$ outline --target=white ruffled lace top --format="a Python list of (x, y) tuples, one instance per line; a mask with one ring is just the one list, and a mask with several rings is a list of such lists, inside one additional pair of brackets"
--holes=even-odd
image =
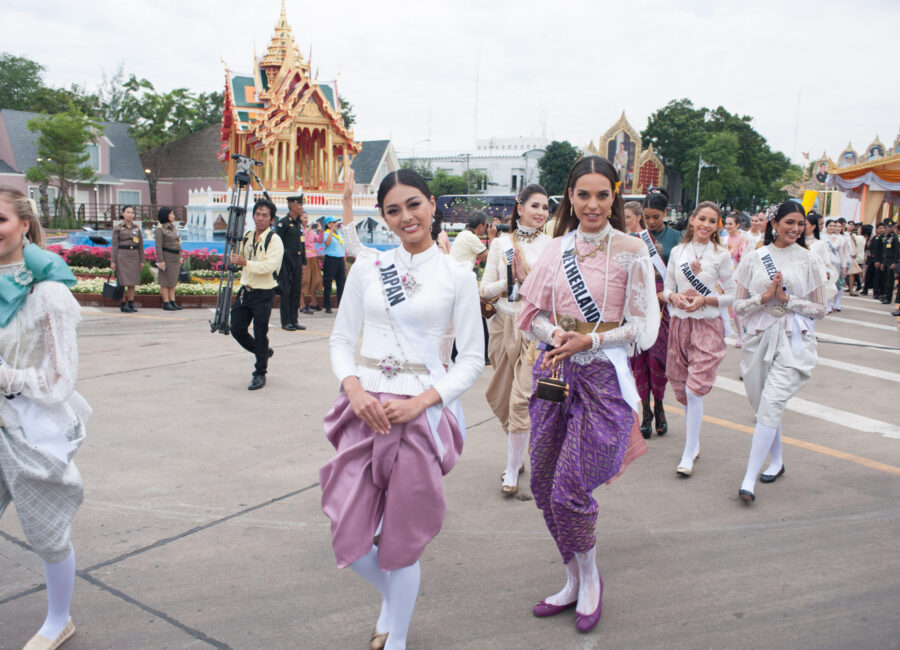
[[(792, 315), (796, 313), (811, 319), (819, 319), (826, 315), (825, 289), (826, 275), (823, 264), (815, 254), (795, 243), (785, 248), (769, 245), (750, 253), (745, 254), (735, 274), (736, 290), (733, 308), (748, 332), (761, 332), (779, 322), (783, 323), (786, 332), (791, 332), (795, 320)], [(759, 255), (759, 251), (768, 251), (781, 274), (789, 298), (787, 304), (782, 304), (776, 297), (763, 304), (760, 298), (772, 283)]]
[[(482, 278), (480, 290), (482, 297), (488, 300), (499, 297), (494, 304), (495, 309), (505, 314), (517, 316), (521, 308), (521, 302), (510, 303), (508, 299), (508, 280), (506, 256), (504, 248), (508, 242), (511, 246), (511, 236), (497, 236), (491, 244)], [(519, 239), (519, 248), (529, 268), (535, 264), (551, 238), (542, 233), (530, 240)]]
[[(91, 410), (84, 398), (75, 391), (78, 369), (77, 326), (81, 319), (81, 308), (67, 287), (59, 282), (45, 281), (37, 283), (16, 315), (5, 328), (0, 328), (0, 415), (6, 428), (16, 428), (20, 426), (16, 412), (1, 395), (24, 395), (40, 404), (48, 416), (65, 432), (76, 432), (85, 424)], [(10, 275), (24, 269), (24, 262), (0, 267), (0, 274)]]
[(693, 312), (688, 312), (672, 305), (671, 314), (680, 318), (707, 319), (720, 318), (720, 308), (732, 306), (735, 290), (733, 261), (726, 246), (716, 246), (713, 242), (709, 242), (704, 246), (696, 245), (690, 242), (677, 245), (670, 253), (665, 282), (664, 299), (667, 300), (672, 293), (687, 292), (693, 288), (682, 269), (683, 265), (699, 261), (700, 271), (695, 273), (695, 277), (714, 293), (719, 285), (724, 293), (716, 294), (718, 306), (705, 306)]

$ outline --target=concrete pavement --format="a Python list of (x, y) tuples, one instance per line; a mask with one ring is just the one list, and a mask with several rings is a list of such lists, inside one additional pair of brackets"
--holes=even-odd
[[(599, 489), (598, 562), (605, 585), (603, 618), (592, 634), (577, 634), (570, 612), (545, 621), (531, 617), (532, 604), (563, 586), (564, 568), (522, 477), (522, 499), (503, 499), (498, 477), (505, 464), (505, 440), (482, 397), (492, 371), (488, 368), (463, 401), (469, 427), (465, 453), (444, 484), (448, 510), (443, 530), (422, 556), (422, 587), (409, 638), (409, 648), (899, 648), (900, 637), (900, 440), (861, 424), (857, 416), (896, 426), (900, 334), (867, 324), (896, 325), (887, 308), (870, 299), (846, 297), (840, 318), (819, 323), (819, 334), (841, 342), (819, 343), (822, 362), (798, 397), (845, 413), (829, 420), (792, 410), (784, 418), (786, 476), (771, 485), (758, 485), (758, 502), (749, 508), (736, 499), (749, 448), (753, 415), (745, 397), (717, 387), (706, 400), (701, 455), (689, 480), (675, 475), (683, 441), (683, 417), (670, 392), (669, 435), (649, 441), (650, 451), (613, 484)], [(79, 569), (72, 612), (78, 631), (65, 649), (136, 648), (365, 648), (379, 608), (376, 592), (353, 573), (335, 569), (327, 521), (319, 508), (318, 467), (333, 455), (320, 424), (338, 389), (328, 363), (327, 338), (334, 318), (320, 314), (303, 319), (307, 332), (283, 332), (272, 318), (273, 357), (266, 389), (248, 392), (253, 359), (229, 337), (209, 333), (207, 310), (121, 312), (89, 309), (79, 331), (81, 362), (79, 389), (94, 407), (87, 440), (75, 458), (86, 484), (85, 502), (75, 520), (73, 536)], [(27, 549), (13, 507), (0, 520), (0, 650), (21, 647), (40, 625), (46, 608), (41, 561)], [(719, 376), (737, 382), (739, 351), (730, 347)]]

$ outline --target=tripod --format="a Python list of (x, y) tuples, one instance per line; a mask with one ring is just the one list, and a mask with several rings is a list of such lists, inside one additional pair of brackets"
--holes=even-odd
[(216, 310), (214, 318), (210, 323), (212, 333), (218, 331), (227, 336), (230, 332), (230, 315), (235, 275), (240, 268), (230, 263), (231, 254), (239, 251), (243, 240), (248, 201), (252, 189), (251, 176), (255, 179), (267, 200), (271, 200), (252, 166), (262, 166), (263, 163), (239, 154), (234, 154), (230, 157), (237, 162), (228, 213), (228, 218), (222, 268), (220, 272)]

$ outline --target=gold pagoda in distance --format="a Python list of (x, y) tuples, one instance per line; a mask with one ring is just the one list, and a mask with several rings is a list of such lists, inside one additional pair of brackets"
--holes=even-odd
[(231, 154), (241, 154), (264, 162), (261, 178), (266, 189), (277, 191), (313, 191), (332, 192), (341, 190), (340, 176), (349, 166), (352, 156), (360, 151), (361, 147), (343, 121), (336, 81), (321, 83), (311, 76), (310, 65), (300, 53), (286, 18), (285, 4), (282, 0), (281, 13), (267, 49), (261, 60), (254, 55), (253, 74), (234, 73), (227, 68), (219, 160), (225, 165), (229, 188), (236, 170)]

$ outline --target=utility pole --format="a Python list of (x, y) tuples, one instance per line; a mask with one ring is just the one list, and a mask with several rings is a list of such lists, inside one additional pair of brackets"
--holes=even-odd
[(718, 171), (718, 166), (707, 163), (703, 160), (701, 155), (698, 159), (697, 181), (695, 197), (695, 208), (699, 201), (699, 193), (700, 177), (702, 169), (709, 167), (715, 167)]

